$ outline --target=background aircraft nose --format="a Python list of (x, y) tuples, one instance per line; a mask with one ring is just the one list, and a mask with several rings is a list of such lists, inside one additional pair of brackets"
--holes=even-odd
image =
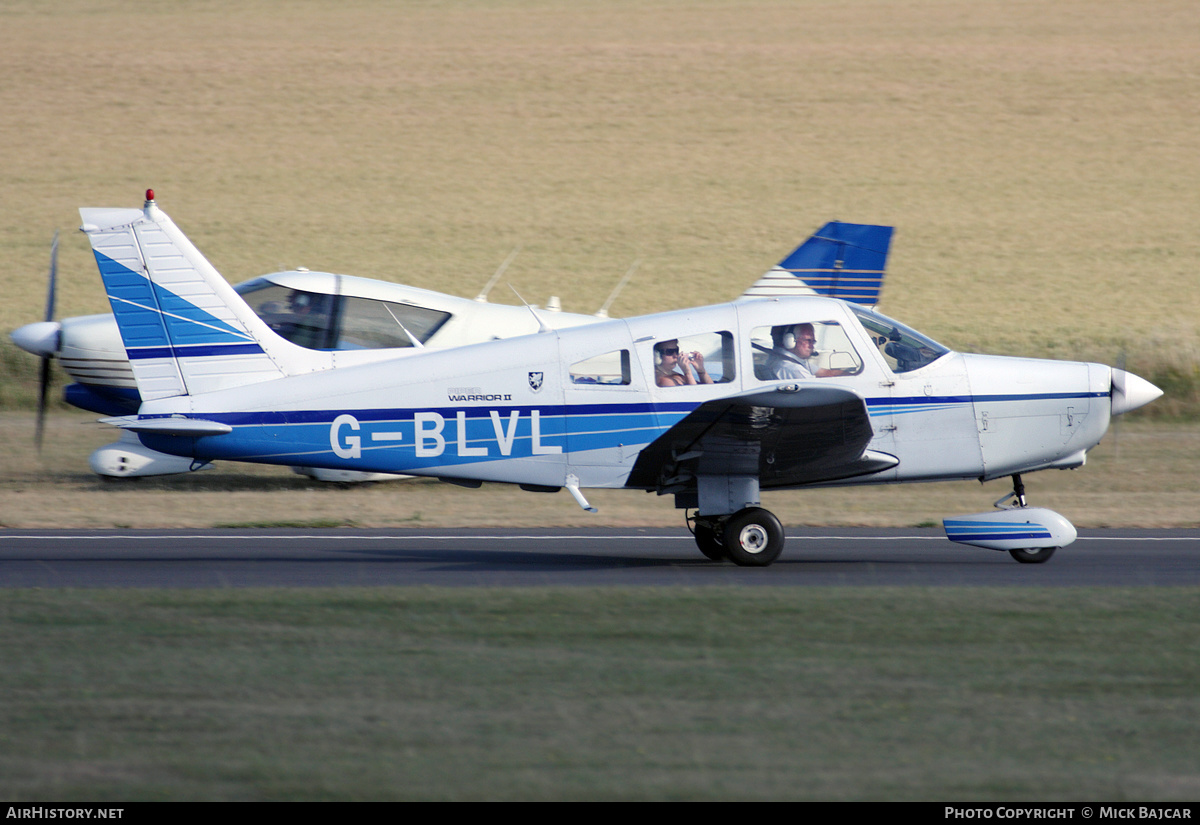
[(1162, 390), (1144, 379), (1120, 369), (1112, 368), (1111, 413), (1114, 417), (1141, 407), (1155, 400), (1163, 394)]
[(58, 322), (50, 321), (43, 321), (25, 325), (12, 332), (9, 337), (20, 348), (35, 355), (46, 357), (58, 355), (61, 336), (61, 326)]

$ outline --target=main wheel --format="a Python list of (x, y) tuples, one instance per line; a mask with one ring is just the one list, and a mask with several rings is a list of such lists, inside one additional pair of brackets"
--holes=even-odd
[(784, 531), (778, 519), (770, 512), (761, 508), (746, 508), (731, 516), (724, 525), (723, 534), (724, 550), (731, 561), (740, 566), (768, 566), (778, 558), (782, 551), (784, 543)]
[(1038, 564), (1046, 562), (1054, 553), (1057, 548), (1053, 547), (1044, 547), (1046, 548), (1028, 549), (1013, 549), (1009, 550), (1010, 555), (1019, 563), (1028, 564)]
[(722, 542), (722, 532), (714, 523), (697, 519), (694, 525), (694, 539), (701, 553), (707, 558), (714, 561), (723, 561), (728, 557)]

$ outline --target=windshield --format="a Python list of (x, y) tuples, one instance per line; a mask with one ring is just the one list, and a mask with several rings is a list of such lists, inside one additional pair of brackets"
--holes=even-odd
[(882, 354), (890, 369), (897, 374), (918, 369), (931, 363), (947, 353), (948, 349), (918, 332), (885, 316), (856, 305), (850, 307)]

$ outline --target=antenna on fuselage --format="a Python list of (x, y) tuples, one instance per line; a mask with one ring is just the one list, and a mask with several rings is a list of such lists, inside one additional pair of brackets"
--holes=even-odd
[(522, 303), (533, 315), (539, 326), (538, 333), (546, 333), (551, 331), (537, 312), (520, 294), (510, 283), (509, 285), (510, 288)]
[(617, 296), (627, 284), (640, 264), (640, 259), (636, 259), (631, 265), (603, 305), (594, 313), (595, 317), (602, 318), (609, 318), (608, 310)]
[(487, 297), (491, 290), (520, 251), (522, 247), (518, 245), (509, 255), (499, 267), (480, 293), (473, 299), (478, 302), (487, 302)]

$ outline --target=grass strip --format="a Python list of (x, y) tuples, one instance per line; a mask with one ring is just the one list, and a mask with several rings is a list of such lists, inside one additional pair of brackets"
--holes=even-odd
[(1195, 743), (1200, 740), (1200, 592), (1195, 589), (565, 589), (380, 589), (356, 590), (0, 591), (0, 796), (9, 800), (414, 800), (729, 799), (1194, 800), (1200, 789)]

